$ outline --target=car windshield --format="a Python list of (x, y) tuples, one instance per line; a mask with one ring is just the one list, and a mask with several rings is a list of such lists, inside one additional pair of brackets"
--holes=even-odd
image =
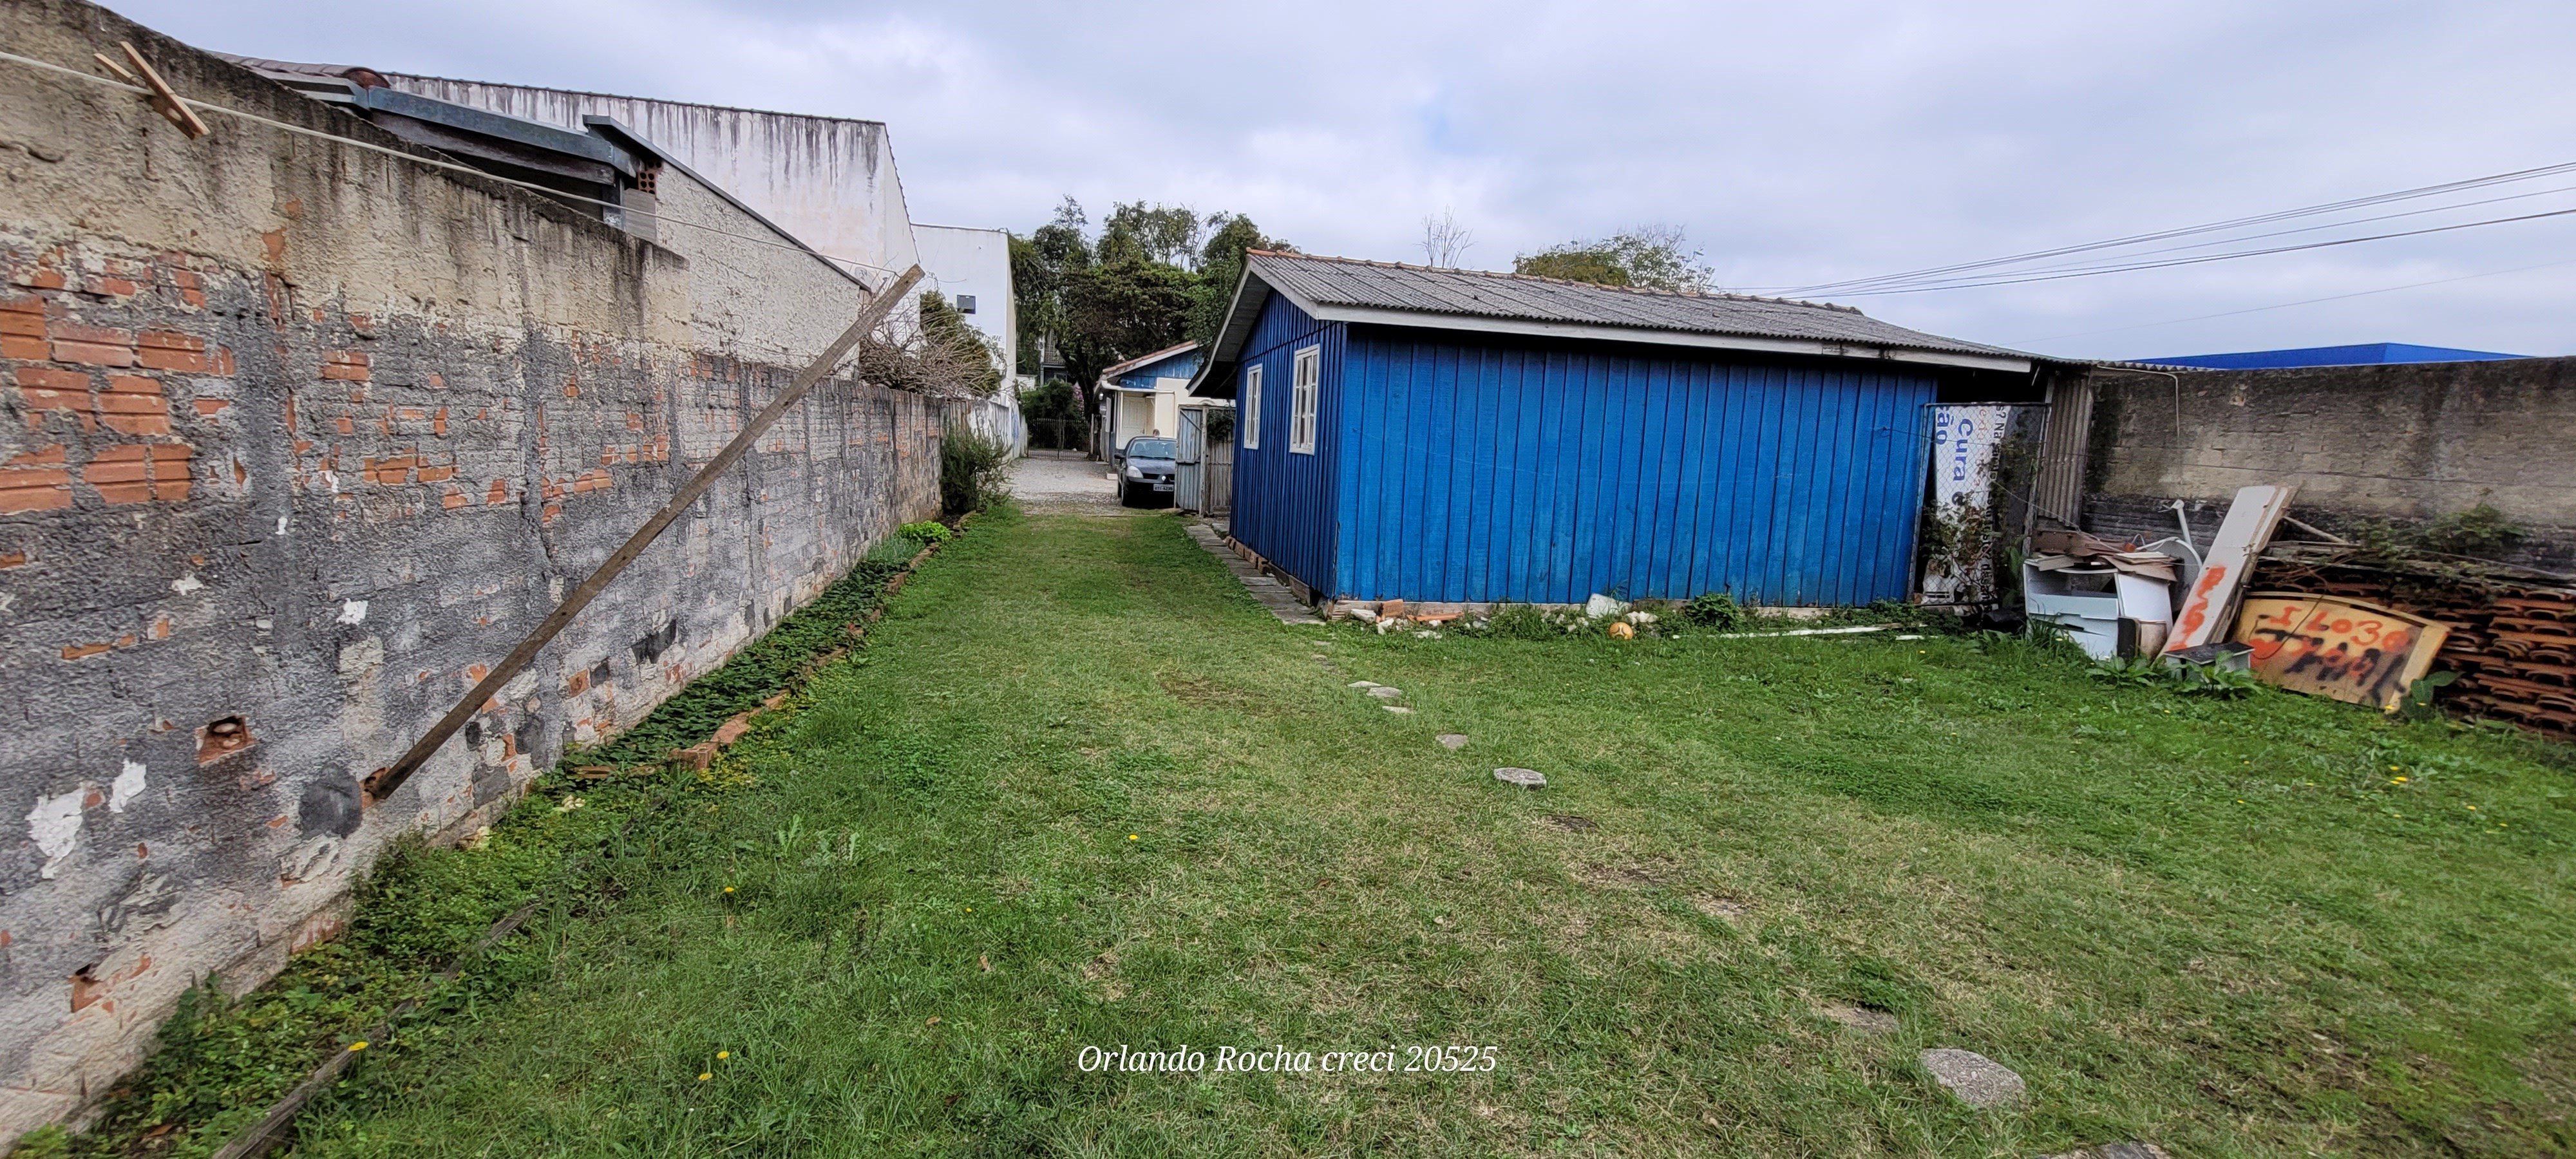
[(1175, 441), (1167, 438), (1139, 438), (1130, 442), (1127, 453), (1130, 458), (1149, 459), (1171, 459), (1175, 457)]

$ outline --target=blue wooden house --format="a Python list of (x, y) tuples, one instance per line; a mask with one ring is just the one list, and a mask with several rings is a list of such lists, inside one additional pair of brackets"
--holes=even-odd
[(1679, 599), (1714, 591), (1762, 605), (1862, 604), (1911, 594), (1935, 402), (2038, 400), (2044, 368), (2034, 356), (1903, 329), (1838, 306), (1730, 295), (1638, 291), (1540, 278), (1254, 251), (1192, 393), (1237, 400), (1232, 536), (1320, 599), (1577, 603), (1592, 593)]

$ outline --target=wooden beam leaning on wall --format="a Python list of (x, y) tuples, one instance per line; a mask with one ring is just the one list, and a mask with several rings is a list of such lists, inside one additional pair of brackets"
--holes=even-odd
[(367, 777), (362, 784), (367, 804), (384, 801), (483, 706), (533, 661), (540, 650), (696, 500), (776, 422), (808, 395), (891, 311), (925, 275), (916, 264), (875, 295), (848, 329), (738, 432), (733, 439), (648, 520), (397, 761)]

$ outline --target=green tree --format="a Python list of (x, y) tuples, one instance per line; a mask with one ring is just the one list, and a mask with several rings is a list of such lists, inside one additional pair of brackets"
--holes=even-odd
[(1620, 232), (1605, 239), (1564, 243), (1515, 258), (1514, 272), (1604, 285), (1684, 292), (1700, 292), (1708, 289), (1714, 273), (1701, 261), (1701, 250), (1684, 251), (1685, 237), (1680, 227), (1647, 225)]
[(1199, 285), (1194, 289), (1186, 337), (1205, 343), (1213, 340), (1239, 282), (1247, 250), (1293, 251), (1294, 247), (1285, 242), (1264, 236), (1248, 216), (1218, 213), (1207, 218), (1210, 232), (1198, 260)]
[(1021, 311), (1022, 357), (1035, 366), (1041, 341), (1058, 355), (1077, 389), (1087, 390), (1108, 365), (1190, 340), (1204, 341), (1214, 333), (1239, 280), (1247, 249), (1291, 249), (1285, 242), (1265, 236), (1248, 217), (1221, 212), (1202, 215), (1187, 207), (1135, 202), (1115, 203), (1096, 240), (1087, 232), (1088, 220), (1080, 204), (1068, 195), (1045, 225), (1011, 242), (1013, 276)]
[(1086, 234), (1087, 218), (1078, 202), (1068, 195), (1061, 201), (1052, 219), (1025, 237), (1014, 234), (1010, 240), (1010, 256), (1016, 301), (1020, 312), (1021, 362), (1033, 368), (1039, 365), (1039, 343), (1043, 340), (1061, 347), (1064, 327), (1063, 290), (1067, 277), (1094, 264), (1095, 254)]

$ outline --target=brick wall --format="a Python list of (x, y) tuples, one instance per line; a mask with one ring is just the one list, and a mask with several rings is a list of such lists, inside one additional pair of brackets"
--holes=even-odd
[[(389, 800), (362, 807), (357, 779), (390, 762), (781, 386), (819, 327), (763, 335), (759, 309), (729, 310), (723, 336), (704, 333), (691, 308), (716, 272), (567, 209), (470, 176), (212, 115), (213, 136), (190, 142), (129, 96), (0, 63), (0, 685), (13, 693), (0, 742), (0, 904), (0, 1139), (73, 1112), (138, 1058), (179, 993), (211, 973), (238, 987), (265, 979), (291, 951), (331, 932), (352, 875), (401, 832), (460, 835), (491, 816), (565, 747), (626, 725), (829, 583), (880, 535), (936, 509), (938, 403), (852, 382), (829, 384), (780, 426), (428, 766)], [(191, 96), (347, 136), (393, 145), (362, 122), (72, 0), (26, 0), (0, 8), (0, 35), (14, 52), (69, 64), (130, 38)], [(814, 260), (770, 245), (761, 260)]]

